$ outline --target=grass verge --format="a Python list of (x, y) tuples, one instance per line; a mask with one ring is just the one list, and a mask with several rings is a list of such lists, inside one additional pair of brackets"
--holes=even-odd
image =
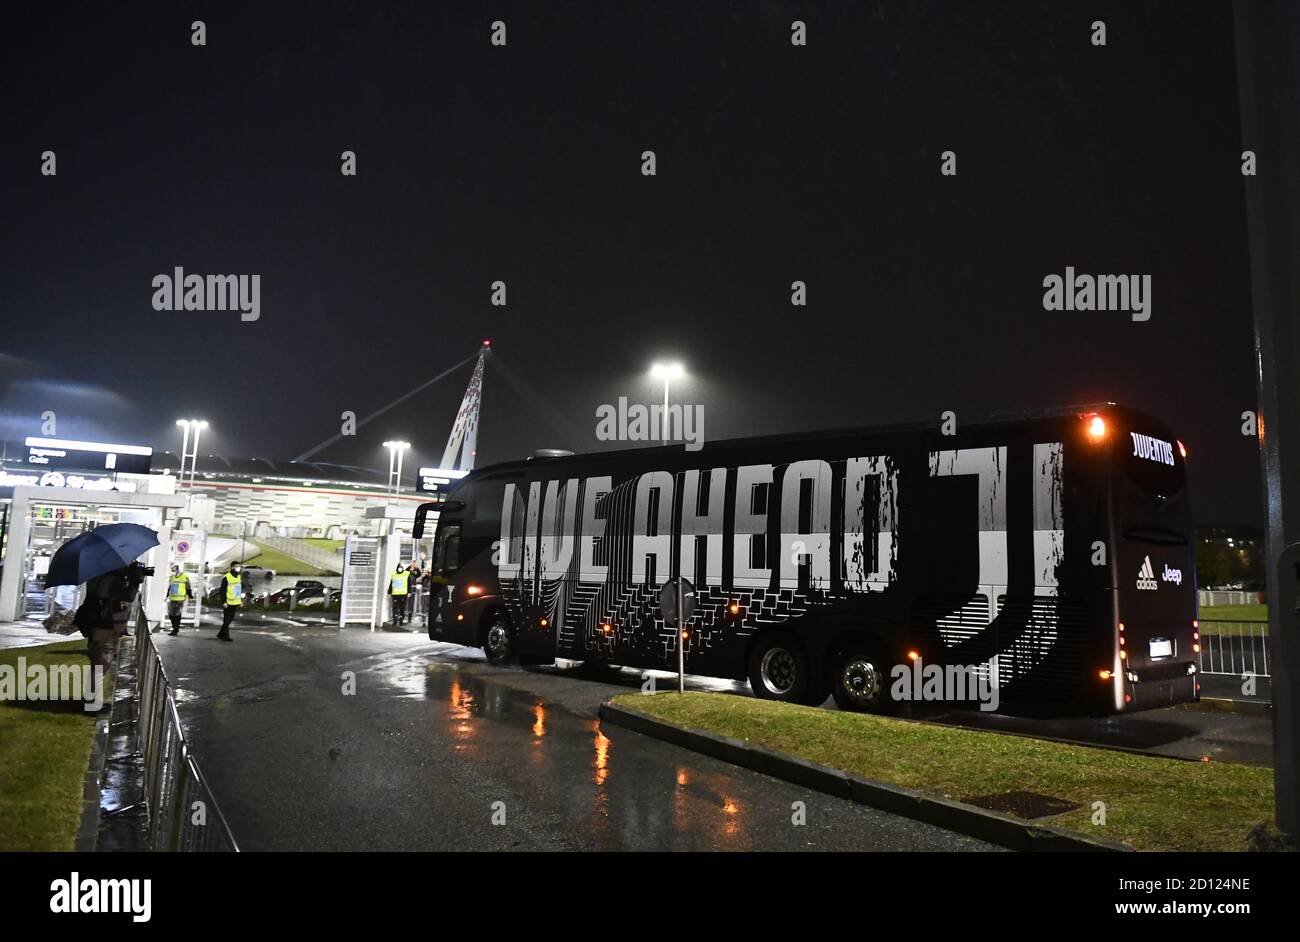
[(346, 541), (339, 539), (313, 538), (304, 538), (302, 541), (312, 546), (334, 552), (342, 551)]
[(1268, 605), (1256, 604), (1258, 605), (1238, 605), (1206, 606), (1199, 608), (1199, 616), (1206, 633), (1212, 633), (1214, 622), (1257, 622), (1266, 624), (1268, 617)]
[[(858, 775), (955, 800), (1023, 789), (1073, 801), (1080, 807), (1056, 816), (1034, 820), (1129, 844), (1141, 850), (1245, 851), (1250, 829), (1273, 820), (1273, 770), (1222, 763), (1192, 763), (875, 716), (785, 704), (725, 694), (692, 692), (620, 695), (613, 703), (673, 723), (757, 744)], [(1105, 802), (1106, 825), (1092, 825), (1093, 802)]]
[(325, 571), (254, 540), (248, 540), (259, 549), (258, 556), (251, 557), (244, 561), (246, 565), (254, 565), (261, 566), (274, 571), (280, 575), (298, 575), (309, 576), (324, 575)]
[[(0, 851), (72, 851), (82, 813), (83, 781), (92, 746), (96, 718), (83, 711), (81, 703), (0, 701)], [(9, 665), (16, 673), (20, 656), (25, 659), (25, 666), (66, 664), (79, 667), (87, 663), (86, 641), (81, 640), (0, 651), (0, 665)]]

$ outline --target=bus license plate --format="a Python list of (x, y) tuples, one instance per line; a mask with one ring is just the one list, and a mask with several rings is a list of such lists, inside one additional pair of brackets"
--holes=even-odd
[(1150, 651), (1150, 658), (1155, 659), (1169, 657), (1173, 655), (1173, 642), (1169, 639), (1160, 638), (1156, 639), (1151, 639), (1149, 643)]

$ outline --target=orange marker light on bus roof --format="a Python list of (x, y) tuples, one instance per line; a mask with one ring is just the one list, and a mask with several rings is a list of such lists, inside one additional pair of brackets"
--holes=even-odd
[(1180, 441), (1182, 440), (1177, 440), (1177, 446), (1181, 457), (1186, 458), (1187, 456), (1187, 450), (1185, 445)]
[(483, 587), (476, 585), (466, 585), (466, 593), (471, 596), (475, 596), (481, 594), (483, 591)]
[(1107, 670), (1099, 670), (1099, 676), (1102, 681), (1107, 681), (1111, 679), (1112, 675), (1111, 671)]
[(909, 659), (914, 661), (918, 659), (920, 655), (917, 651), (912, 650), (907, 653), (907, 656)]
[(1099, 415), (1093, 414), (1084, 417), (1087, 419), (1087, 433), (1090, 439), (1094, 441), (1099, 441), (1105, 437), (1107, 430), (1105, 420)]

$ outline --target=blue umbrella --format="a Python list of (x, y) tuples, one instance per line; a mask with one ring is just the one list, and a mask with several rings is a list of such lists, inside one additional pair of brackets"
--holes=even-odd
[(79, 585), (106, 573), (125, 566), (159, 543), (157, 533), (148, 527), (131, 523), (120, 523), (101, 526), (78, 536), (61, 546), (53, 556), (46, 579), (46, 588), (61, 585)]

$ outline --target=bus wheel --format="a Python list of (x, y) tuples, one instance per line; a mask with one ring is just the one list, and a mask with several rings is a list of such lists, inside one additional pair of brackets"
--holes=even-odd
[(514, 658), (514, 649), (513, 636), (509, 619), (504, 613), (498, 613), (492, 619), (488, 626), (484, 636), (483, 648), (488, 662), (494, 665), (502, 665), (510, 663)]
[(804, 703), (811, 690), (811, 664), (801, 644), (791, 635), (782, 631), (773, 631), (761, 637), (751, 652), (748, 673), (751, 689), (756, 697), (785, 702)]
[(846, 711), (883, 713), (889, 711), (892, 704), (888, 694), (888, 673), (884, 660), (875, 646), (864, 642), (851, 642), (836, 653), (831, 662), (831, 693), (838, 707)]

